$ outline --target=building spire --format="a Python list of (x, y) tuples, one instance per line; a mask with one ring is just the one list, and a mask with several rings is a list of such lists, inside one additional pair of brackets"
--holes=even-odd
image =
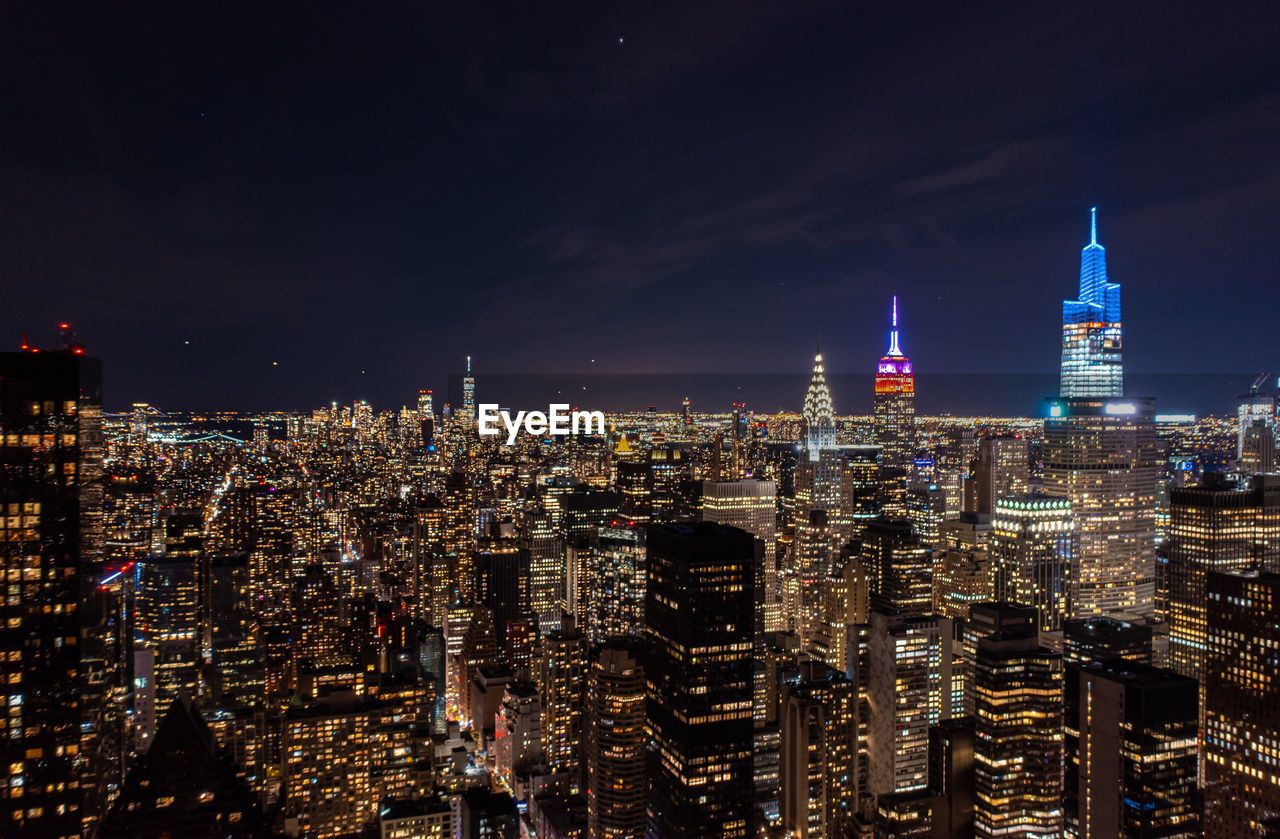
[(1091, 245), (1097, 245), (1097, 225), (1096, 218), (1097, 206), (1091, 208)]
[(890, 334), (890, 344), (888, 352), (888, 356), (902, 356), (899, 343), (897, 301), (896, 294), (893, 298), (892, 309), (892, 326)]

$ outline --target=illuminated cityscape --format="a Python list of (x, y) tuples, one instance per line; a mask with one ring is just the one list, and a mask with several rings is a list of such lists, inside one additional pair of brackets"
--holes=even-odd
[(1280, 839), (1280, 358), (1278, 351), (1280, 8), (1051, 7), (735, 4), (302, 8), (0, 10), (5, 208), (0, 209), (0, 580), (0, 839)]

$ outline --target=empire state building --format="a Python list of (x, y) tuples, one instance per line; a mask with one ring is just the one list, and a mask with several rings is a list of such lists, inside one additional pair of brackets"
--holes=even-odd
[(874, 410), (874, 427), (876, 443), (882, 447), (882, 462), (885, 466), (897, 469), (906, 469), (915, 455), (915, 394), (912, 362), (901, 351), (899, 338), (897, 300), (895, 295), (892, 307), (892, 322), (888, 352), (879, 360), (875, 377)]

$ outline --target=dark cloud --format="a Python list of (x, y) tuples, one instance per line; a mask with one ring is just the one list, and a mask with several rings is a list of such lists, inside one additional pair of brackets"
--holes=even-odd
[(0, 20), (0, 280), (8, 296), (0, 314), (0, 341), (71, 318), (107, 364), (109, 398), (183, 406), (300, 407), (356, 396), (397, 403), (421, 386), (439, 386), (469, 352), (482, 370), (596, 370), (783, 372), (804, 366), (819, 318), (832, 370), (863, 372), (881, 352), (888, 295), (900, 294), (906, 344), (921, 371), (1044, 371), (1056, 364), (1058, 301), (1072, 293), (1090, 205), (1098, 205), (1113, 275), (1124, 284), (1129, 365), (1152, 372), (1276, 368), (1274, 266), (1280, 259), (1280, 54), (1273, 48), (1280, 7), (1174, 4), (875, 7), (840, 3), (430, 4), (419, 6), (5, 6)]

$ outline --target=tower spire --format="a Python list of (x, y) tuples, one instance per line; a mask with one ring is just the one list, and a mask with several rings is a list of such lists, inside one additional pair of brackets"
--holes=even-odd
[(1091, 208), (1091, 245), (1097, 245), (1097, 227), (1096, 218), (1097, 206)]
[(896, 294), (893, 298), (892, 309), (892, 314), (890, 338), (890, 344), (888, 352), (888, 356), (902, 356), (899, 343), (897, 304)]

